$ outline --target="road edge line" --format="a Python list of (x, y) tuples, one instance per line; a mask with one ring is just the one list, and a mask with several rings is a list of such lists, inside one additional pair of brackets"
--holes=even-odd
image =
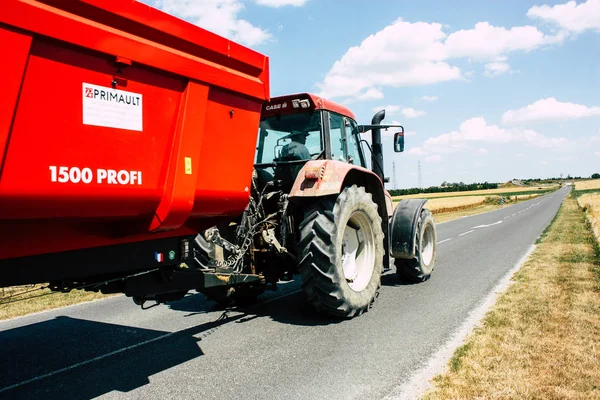
[(496, 302), (499, 296), (505, 292), (512, 283), (512, 276), (523, 266), (535, 249), (537, 245), (533, 244), (526, 252), (506, 274), (502, 277), (498, 283), (489, 293), (468, 315), (461, 327), (451, 335), (450, 339), (444, 343), (438, 351), (428, 360), (426, 364), (411, 376), (410, 376), (406, 382), (393, 389), (391, 394), (387, 395), (383, 400), (407, 400), (418, 399), (431, 385), (431, 379), (445, 370), (449, 361), (457, 348), (465, 344), (468, 337), (476, 326), (478, 326), (483, 318)]

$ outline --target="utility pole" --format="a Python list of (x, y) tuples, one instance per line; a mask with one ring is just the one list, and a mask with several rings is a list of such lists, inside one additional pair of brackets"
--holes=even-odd
[(418, 162), (418, 187), (421, 188), (422, 188), (422, 181), (421, 166), (420, 159)]

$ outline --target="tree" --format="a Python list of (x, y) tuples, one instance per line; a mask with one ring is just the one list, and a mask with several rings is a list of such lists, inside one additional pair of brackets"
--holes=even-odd
[(595, 173), (591, 175), (591, 178), (594, 179), (600, 179), (600, 175), (599, 173)]

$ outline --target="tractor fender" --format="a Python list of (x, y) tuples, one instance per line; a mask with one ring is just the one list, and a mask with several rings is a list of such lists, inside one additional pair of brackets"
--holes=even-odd
[(415, 242), (417, 225), (418, 219), (425, 204), (428, 199), (403, 199), (397, 204), (390, 222), (390, 240), (391, 256), (394, 258), (407, 259), (411, 259), (415, 257)]
[(374, 177), (379, 180), (379, 184), (383, 189), (383, 184), (377, 175), (370, 170), (362, 167), (335, 160), (311, 160), (306, 163), (300, 171), (290, 192), (289, 198), (308, 197), (318, 197), (341, 193), (345, 181), (348, 174), (353, 171), (365, 174), (370, 178)]

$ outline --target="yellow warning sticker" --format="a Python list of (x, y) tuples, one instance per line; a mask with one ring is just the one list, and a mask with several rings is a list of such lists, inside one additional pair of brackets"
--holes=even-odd
[(184, 158), (185, 162), (185, 174), (190, 175), (192, 174), (192, 161), (191, 157), (186, 157)]

